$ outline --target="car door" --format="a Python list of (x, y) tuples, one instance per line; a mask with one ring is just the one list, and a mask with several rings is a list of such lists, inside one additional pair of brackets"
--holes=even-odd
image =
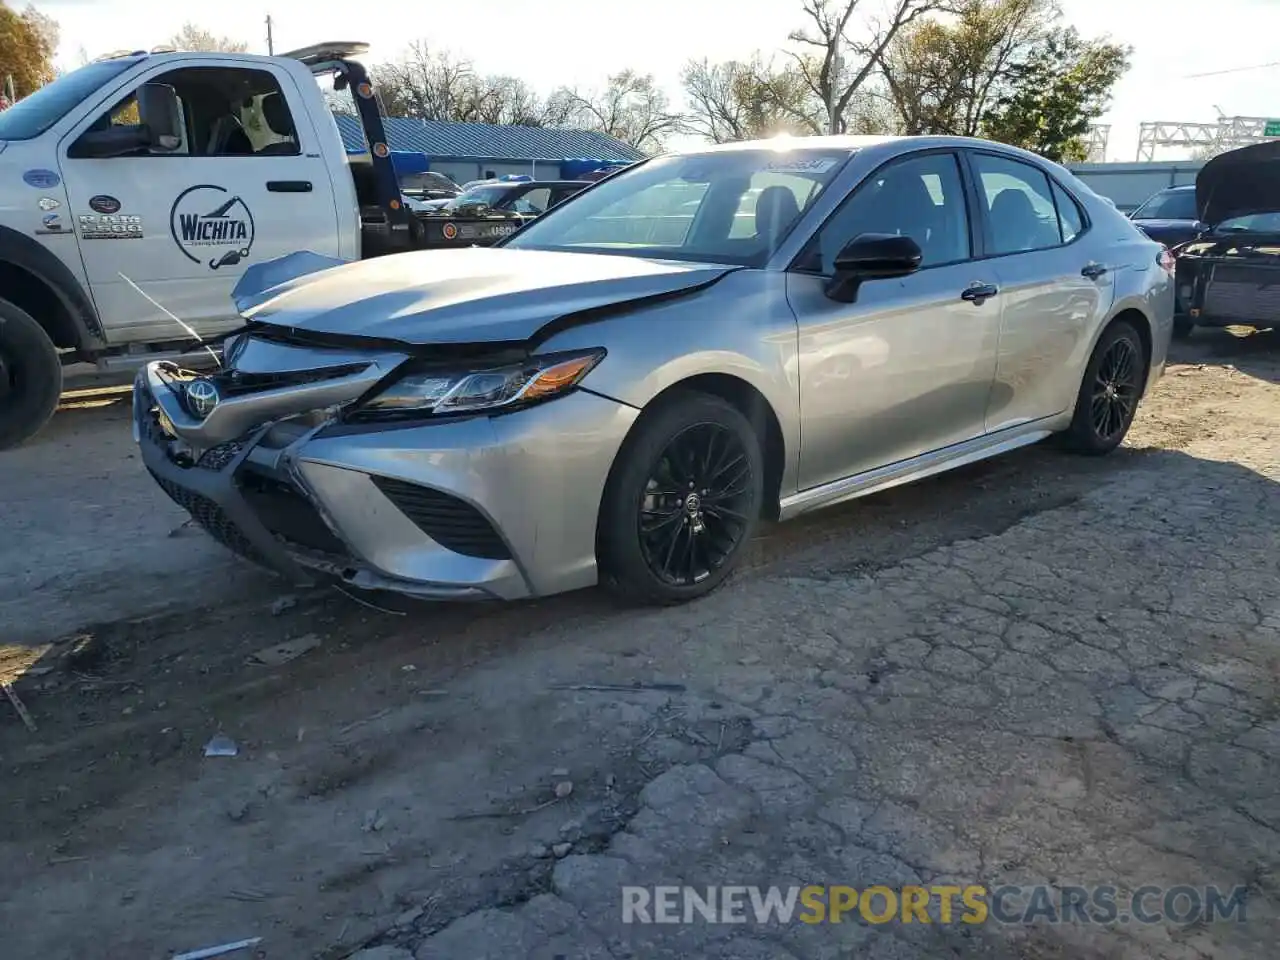
[(1094, 254), (1106, 250), (1089, 236), (1082, 207), (1039, 166), (995, 152), (973, 151), (970, 157), (984, 223), (986, 244), (1002, 302), (1000, 339), (994, 380), (986, 416), (986, 429), (993, 432), (1058, 414), (1073, 405), (1079, 387), (1077, 363), (1072, 362), (1113, 301), (1115, 265)]
[[(933, 150), (893, 160), (863, 181), (816, 233), (787, 276), (788, 297), (798, 321), (801, 424), (800, 479), (802, 488), (811, 488), (981, 436), (995, 362), (1001, 304), (989, 265), (973, 259), (976, 238), (968, 209), (970, 202), (957, 152)], [(833, 300), (825, 294), (835, 255), (849, 240), (866, 233), (900, 233), (913, 237), (924, 251), (920, 270), (904, 278), (864, 282), (852, 304)]]
[(170, 63), (140, 79), (171, 86), (177, 96), (182, 142), (176, 151), (101, 158), (84, 157), (75, 144), (86, 130), (139, 123), (136, 98), (132, 93), (106, 105), (63, 140), (61, 164), (90, 289), (112, 342), (187, 338), (185, 331), (169, 317), (170, 313), (205, 335), (236, 324), (230, 292), (248, 265), (304, 249), (336, 257), (340, 253), (336, 204), (316, 131), (312, 128), (293, 77), (276, 65), (231, 66)]

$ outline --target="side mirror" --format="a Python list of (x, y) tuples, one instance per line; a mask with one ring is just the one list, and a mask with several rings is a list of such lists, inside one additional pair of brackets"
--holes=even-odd
[(137, 91), (138, 110), (141, 123), (148, 135), (148, 146), (157, 151), (170, 152), (177, 150), (182, 144), (179, 103), (175, 89), (168, 84), (156, 83), (145, 83)]
[(892, 234), (875, 234), (867, 233), (854, 238), (836, 255), (834, 262), (834, 275), (828, 283), (826, 293), (832, 299), (844, 302), (855, 302), (859, 285), (868, 280), (897, 278), (912, 274), (920, 268), (923, 254), (918, 244), (910, 237)]
[(105, 159), (131, 155), (145, 150), (149, 145), (149, 136), (146, 127), (139, 125), (109, 127), (103, 130), (92, 130), (84, 132), (72, 145), (68, 151), (68, 157), (74, 159)]

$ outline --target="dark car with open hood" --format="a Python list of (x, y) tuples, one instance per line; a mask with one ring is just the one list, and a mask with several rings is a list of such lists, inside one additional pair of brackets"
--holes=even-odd
[(1177, 247), (1175, 336), (1188, 336), (1196, 325), (1220, 327), (1238, 325), (1260, 328), (1280, 325), (1280, 143), (1267, 142), (1224, 153), (1210, 160), (1199, 172), (1195, 186), (1197, 213), (1205, 228), (1196, 238)]

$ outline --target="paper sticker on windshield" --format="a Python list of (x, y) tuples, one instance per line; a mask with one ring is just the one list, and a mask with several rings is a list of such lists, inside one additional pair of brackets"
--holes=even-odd
[(837, 165), (838, 160), (834, 158), (815, 158), (805, 159), (789, 158), (789, 159), (774, 161), (766, 165), (765, 171), (776, 173), (792, 173), (796, 174), (813, 173), (819, 174), (827, 172)]

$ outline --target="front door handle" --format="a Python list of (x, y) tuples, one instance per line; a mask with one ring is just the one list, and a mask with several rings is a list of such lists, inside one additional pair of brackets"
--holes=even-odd
[(974, 303), (979, 306), (988, 299), (998, 294), (998, 287), (989, 283), (975, 282), (965, 289), (961, 294), (961, 298)]
[(266, 186), (267, 190), (271, 192), (292, 193), (303, 193), (312, 191), (313, 187), (311, 181), (293, 180), (279, 180), (277, 181), (267, 181)]
[(1108, 268), (1105, 265), (1096, 263), (1090, 263), (1081, 269), (1081, 275), (1091, 280), (1096, 280), (1107, 273)]

